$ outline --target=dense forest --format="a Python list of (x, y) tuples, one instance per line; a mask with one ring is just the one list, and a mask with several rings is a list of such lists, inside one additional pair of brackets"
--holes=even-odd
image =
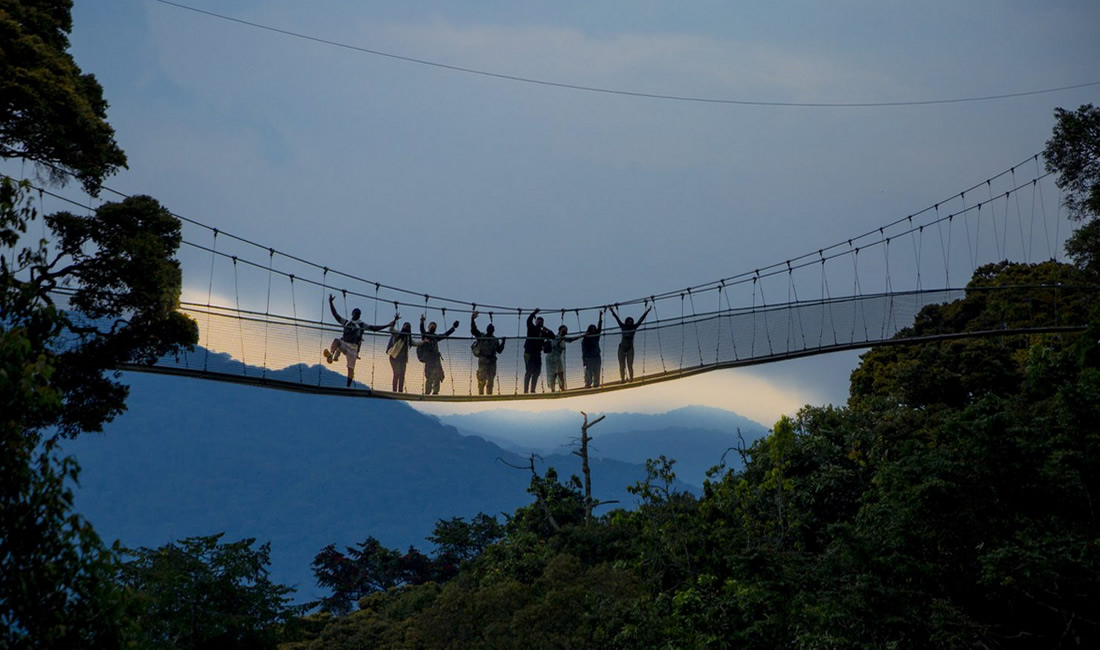
[[(853, 375), (847, 405), (806, 408), (777, 422), (769, 436), (738, 451), (744, 467), (730, 471), (718, 457), (700, 496), (676, 490), (674, 461), (659, 457), (647, 464), (648, 478), (630, 488), (641, 502), (635, 510), (595, 510), (581, 478), (531, 474), (531, 503), (501, 520), (485, 515), (437, 522), (430, 551), (388, 549), (369, 537), (353, 548), (320, 548), (312, 568), (331, 595), (308, 606), (293, 606), (289, 589), (267, 579), (268, 547), (253, 540), (223, 541), (220, 535), (190, 538), (157, 549), (107, 547), (72, 507), (71, 483), (80, 472), (75, 460), (58, 454), (57, 439), (98, 430), (125, 408), (126, 392), (113, 368), (149, 360), (195, 342), (196, 327), (179, 313), (178, 223), (150, 196), (101, 205), (93, 217), (34, 213), (27, 185), (5, 180), (0, 187), (0, 241), (18, 253), (0, 264), (0, 644), (12, 648), (296, 648), (821, 648), (1025, 648), (1096, 647), (1100, 642), (1100, 526), (1093, 494), (1100, 496), (1100, 214), (1100, 111), (1091, 106), (1058, 111), (1045, 155), (1079, 227), (1067, 248), (1074, 263), (994, 264), (978, 269), (963, 300), (922, 310), (911, 330), (918, 335), (1026, 326), (1055, 312), (1066, 322), (1090, 322), (1084, 332), (962, 338), (915, 345), (885, 345), (867, 352)], [(0, 2), (0, 156), (39, 163), (56, 183), (72, 175), (91, 193), (126, 161), (106, 120), (102, 88), (67, 54), (71, 1)], [(52, 289), (70, 285), (76, 310), (116, 324), (108, 330), (89, 328), (51, 302)], [(27, 245), (22, 235), (39, 218), (53, 243)], [(1042, 284), (1064, 287), (1057, 302), (1027, 288)]]
[(326, 548), (315, 562), (316, 575), (335, 590), (323, 613), (304, 618), (294, 648), (728, 647), (763, 648), (1093, 647), (1100, 639), (1100, 528), (1093, 499), (1100, 474), (1100, 344), (1095, 301), (1083, 298), (1045, 305), (1022, 298), (998, 305), (981, 288), (995, 283), (1080, 285), (1088, 280), (1083, 270), (1050, 262), (1036, 265), (998, 264), (979, 271), (965, 300), (924, 310), (914, 327), (917, 334), (983, 329), (990, 318), (1033, 318), (1047, 308), (1092, 315), (1093, 328), (1084, 334), (999, 337), (877, 348), (867, 353), (852, 377), (851, 397), (845, 407), (806, 407), (793, 418), (782, 418), (768, 437), (744, 450), (745, 470), (732, 473), (717, 465), (700, 498), (672, 489), (673, 463), (662, 458), (649, 464), (649, 479), (632, 487), (643, 505), (589, 519), (581, 483), (549, 475), (531, 480), (533, 502), (504, 521), (439, 522), (436, 558), (379, 548), (369, 540), (346, 554)]

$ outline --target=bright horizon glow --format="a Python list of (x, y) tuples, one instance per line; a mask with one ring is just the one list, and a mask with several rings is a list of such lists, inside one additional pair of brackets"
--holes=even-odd
[(565, 410), (584, 411), (591, 414), (611, 412), (662, 413), (689, 405), (719, 408), (747, 417), (769, 428), (783, 415), (792, 415), (805, 405), (826, 403), (825, 391), (812, 388), (782, 387), (777, 383), (754, 375), (751, 369), (724, 369), (684, 378), (592, 395), (543, 400), (519, 400), (503, 405), (498, 403), (410, 402), (411, 407), (428, 414), (438, 416), (467, 414), (507, 409), (534, 413)]

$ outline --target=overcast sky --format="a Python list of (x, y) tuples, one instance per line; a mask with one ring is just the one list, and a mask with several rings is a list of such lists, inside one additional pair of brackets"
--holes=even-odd
[[(71, 48), (79, 66), (97, 76), (111, 105), (109, 116), (130, 167), (107, 183), (122, 192), (150, 194), (180, 214), (313, 261), (382, 282), (430, 293), (512, 305), (602, 304), (708, 281), (805, 253), (923, 208), (1039, 152), (1051, 130), (1053, 108), (1100, 102), (1100, 86), (993, 101), (864, 108), (765, 106), (680, 101), (585, 91), (465, 73), (276, 33), (148, 0), (76, 1)], [(362, 0), (182, 0), (182, 4), (314, 38), (423, 61), (555, 83), (648, 94), (756, 102), (821, 103), (919, 102), (1017, 93), (1100, 81), (1100, 3), (1095, 1), (754, 1), (366, 2)], [(843, 401), (855, 353), (733, 371), (580, 401), (550, 401), (549, 408), (660, 410), (697, 402), (721, 406), (768, 423), (801, 404)], [(186, 292), (206, 297), (209, 268), (185, 257)]]

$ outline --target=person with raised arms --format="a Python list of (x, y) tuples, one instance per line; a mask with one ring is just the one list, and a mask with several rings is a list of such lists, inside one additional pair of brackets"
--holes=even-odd
[(335, 296), (330, 293), (329, 300), (330, 312), (343, 329), (341, 337), (334, 338), (329, 348), (322, 351), (326, 362), (330, 364), (338, 360), (341, 354), (345, 355), (347, 370), (347, 387), (351, 386), (354, 379), (354, 371), (365, 331), (379, 331), (392, 327), (400, 317), (398, 313), (390, 323), (383, 325), (369, 325), (360, 320), (361, 312), (359, 308), (354, 308), (351, 313), (351, 317), (346, 319), (337, 311), (334, 302)]

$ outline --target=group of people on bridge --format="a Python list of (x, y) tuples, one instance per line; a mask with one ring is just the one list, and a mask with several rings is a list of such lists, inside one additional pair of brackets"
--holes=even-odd
[[(648, 306), (636, 322), (632, 316), (621, 320), (615, 307), (611, 306), (600, 310), (597, 323), (589, 325), (583, 333), (570, 334), (566, 325), (562, 324), (556, 333), (548, 328), (536, 308), (527, 318), (523, 348), (524, 368), (523, 393), (535, 393), (543, 366), (543, 354), (546, 358), (547, 380), (551, 392), (566, 391), (565, 354), (567, 344), (580, 340), (585, 382), (585, 388), (598, 388), (600, 384), (602, 359), (600, 344), (605, 309), (611, 312), (621, 331), (618, 358), (621, 382), (633, 381), (634, 343), (635, 334), (653, 307)], [(330, 365), (344, 355), (347, 367), (347, 386), (351, 387), (362, 341), (366, 332), (389, 330), (390, 336), (386, 349), (393, 372), (392, 392), (405, 393), (405, 378), (410, 350), (415, 349), (417, 359), (424, 364), (424, 395), (438, 395), (445, 374), (438, 342), (451, 336), (461, 326), (457, 319), (445, 332), (439, 332), (437, 323), (433, 321), (426, 324), (426, 316), (421, 314), (419, 326), (420, 340), (415, 339), (409, 321), (397, 329), (399, 313), (386, 325), (370, 325), (362, 321), (360, 308), (353, 309), (349, 318), (343, 317), (335, 307), (335, 295), (329, 295), (330, 312), (344, 330), (322, 354)], [(477, 362), (476, 375), (479, 395), (493, 395), (496, 380), (498, 355), (504, 351), (507, 338), (495, 336), (495, 326), (490, 322), (483, 331), (477, 327), (478, 311), (474, 310), (470, 318), (471, 351)]]

